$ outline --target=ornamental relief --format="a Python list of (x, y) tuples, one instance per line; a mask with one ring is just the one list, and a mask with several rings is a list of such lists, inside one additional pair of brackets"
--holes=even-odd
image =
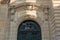
[[(48, 7), (40, 6), (36, 4), (23, 4), (25, 5), (16, 6), (18, 7), (12, 6), (10, 13), (11, 11), (11, 14), (15, 14), (10, 16), (14, 16), (16, 17), (11, 18), (15, 20), (16, 18), (16, 20), (20, 17), (26, 15), (28, 15), (25, 17), (37, 18), (38, 17), (42, 19), (43, 20), (46, 18), (47, 19), (48, 18), (47, 13), (48, 15)], [(45, 17), (45, 16), (46, 16), (46, 17)]]

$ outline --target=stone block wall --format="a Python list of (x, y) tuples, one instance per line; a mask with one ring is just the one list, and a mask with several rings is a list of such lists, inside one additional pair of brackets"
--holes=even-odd
[(4, 4), (2, 5), (0, 5), (0, 40), (5, 40), (6, 36), (7, 29), (8, 25), (8, 15), (7, 17), (8, 13), (8, 6)]
[(53, 13), (52, 13), (50, 18), (52, 19), (50, 20), (51, 22), (51, 28), (50, 26), (51, 32), (51, 40), (60, 40), (60, 0), (52, 0), (53, 9), (52, 7), (53, 11)]

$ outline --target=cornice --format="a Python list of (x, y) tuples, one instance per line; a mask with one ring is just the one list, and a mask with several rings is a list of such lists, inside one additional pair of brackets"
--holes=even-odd
[(37, 9), (45, 9), (49, 8), (48, 5), (44, 5), (35, 3), (29, 2), (31, 3), (27, 2), (23, 2), (25, 3), (13, 4), (15, 5), (10, 5), (10, 8), (15, 8), (15, 9), (23, 7), (31, 6), (36, 8)]

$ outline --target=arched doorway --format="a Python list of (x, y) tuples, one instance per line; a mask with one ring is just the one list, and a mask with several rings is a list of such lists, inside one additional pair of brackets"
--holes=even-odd
[(17, 40), (42, 40), (41, 31), (40, 25), (37, 25), (39, 24), (32, 20), (26, 20), (22, 22), (19, 26), (17, 36)]

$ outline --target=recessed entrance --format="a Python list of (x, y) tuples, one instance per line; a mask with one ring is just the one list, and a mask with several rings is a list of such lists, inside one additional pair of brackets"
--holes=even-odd
[(19, 26), (17, 36), (17, 40), (42, 40), (41, 34), (41, 30), (40, 25), (37, 25), (39, 24), (32, 20), (26, 20), (22, 22)]

